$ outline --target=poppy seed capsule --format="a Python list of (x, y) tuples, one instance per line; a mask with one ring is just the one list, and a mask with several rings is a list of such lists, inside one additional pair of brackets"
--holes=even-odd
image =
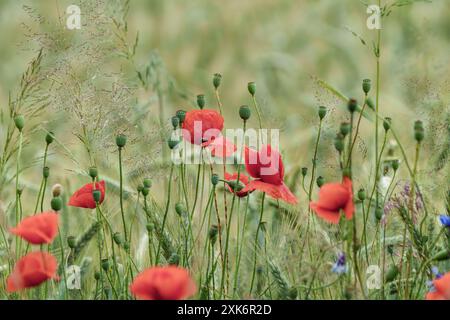
[(375, 216), (378, 221), (381, 220), (381, 219), (383, 215), (383, 209), (378, 207), (379, 208), (376, 208), (375, 212)]
[(101, 276), (100, 272), (99, 271), (95, 271), (94, 274), (94, 278), (96, 281), (100, 280)]
[(325, 117), (327, 110), (325, 106), (319, 106), (318, 113), (318, 115), (321, 121), (324, 117)]
[(143, 180), (143, 184), (145, 188), (151, 188), (152, 186), (152, 180), (150, 178), (146, 178)]
[(184, 205), (181, 203), (177, 203), (175, 206), (175, 210), (178, 215), (181, 216), (185, 214), (186, 213), (186, 209)]
[(357, 195), (359, 200), (364, 201), (366, 197), (366, 194), (364, 189), (362, 187), (360, 190), (359, 188)]
[(219, 176), (217, 174), (213, 174), (211, 177), (211, 183), (214, 185), (212, 186), (216, 186), (219, 182)]
[(127, 138), (124, 134), (120, 134), (116, 136), (116, 144), (119, 148), (123, 148), (126, 144), (127, 142)]
[(62, 208), (62, 199), (59, 197), (53, 197), (51, 201), (51, 206), (52, 210), (56, 211), (60, 211)]
[(67, 243), (69, 247), (69, 248), (74, 249), (76, 246), (76, 238), (73, 236), (68, 236), (67, 239)]
[(357, 103), (356, 99), (353, 99), (353, 98), (349, 100), (348, 105), (348, 111), (352, 113), (356, 111), (357, 109)]
[(393, 160), (391, 164), (394, 171), (396, 171), (399, 167), (399, 161), (400, 160), (397, 159)]
[(306, 167), (302, 167), (301, 169), (301, 173), (304, 178), (307, 174), (308, 170), (308, 168)]
[(180, 122), (179, 118), (177, 116), (173, 116), (171, 119), (171, 122), (174, 130), (177, 129), (178, 126)]
[(123, 242), (123, 238), (121, 234), (119, 232), (115, 232), (117, 233), (114, 233), (113, 238), (114, 242), (118, 245), (120, 246)]
[(50, 144), (54, 141), (54, 133), (50, 131), (50, 132), (47, 133), (45, 139), (45, 140), (48, 146)]
[(180, 140), (175, 140), (170, 138), (168, 141), (168, 145), (171, 150), (175, 148), (178, 145), (179, 141)]
[(364, 79), (362, 83), (362, 88), (365, 94), (368, 94), (371, 88), (371, 80), (369, 79)]
[(123, 245), (124, 250), (127, 252), (129, 251), (130, 247), (130, 246), (129, 242), (124, 242)]
[(319, 188), (322, 187), (322, 186), (325, 182), (324, 178), (321, 176), (319, 176), (316, 180), (317, 185)]
[(142, 193), (144, 197), (148, 196), (150, 188), (144, 187), (143, 186)]
[(392, 119), (389, 117), (385, 117), (383, 122), (383, 126), (386, 132), (390, 129), (391, 125), (391, 123)]
[(217, 73), (215, 73), (213, 77), (213, 85), (216, 90), (220, 85), (221, 83), (221, 78), (222, 78), (221, 74)]
[(399, 273), (399, 269), (396, 265), (392, 265), (388, 270), (385, 277), (385, 282), (387, 283), (391, 282), (396, 278)]
[(21, 132), (23, 130), (25, 123), (25, 119), (23, 115), (18, 115), (14, 118), (14, 122), (17, 129)]
[(102, 259), (101, 264), (101, 266), (104, 271), (108, 271), (108, 270), (110, 266), (110, 264), (109, 259)]
[(98, 203), (100, 201), (101, 197), (101, 191), (99, 190), (93, 190), (93, 193), (92, 194), (95, 202)]
[(251, 114), (251, 110), (250, 109), (247, 105), (244, 105), (239, 108), (239, 115), (242, 120), (246, 121), (250, 118)]
[(197, 94), (197, 104), (200, 109), (203, 109), (205, 105), (206, 101), (205, 100), (205, 96), (203, 94), (199, 94), (198, 96)]
[(52, 186), (52, 193), (53, 197), (57, 197), (61, 195), (62, 193), (62, 185), (60, 184), (56, 184)]
[(336, 149), (339, 153), (343, 151), (344, 149), (344, 140), (343, 142), (344, 136), (340, 133), (338, 133), (335, 138), (334, 141), (334, 145)]
[(186, 111), (182, 110), (178, 110), (176, 113), (176, 115), (179, 119), (180, 123), (183, 123), (185, 119), (186, 113)]
[(50, 174), (50, 168), (46, 166), (46, 167), (43, 168), (43, 176), (46, 180), (49, 176)]
[(98, 171), (96, 167), (90, 167), (88, 171), (89, 176), (93, 179), (95, 179), (98, 175)]
[(251, 95), (254, 96), (256, 92), (256, 86), (255, 82), (249, 82), (248, 85), (248, 90)]
[(367, 98), (365, 102), (366, 102), (367, 105), (370, 109), (375, 110), (375, 105), (372, 99), (371, 98)]
[(345, 137), (349, 132), (350, 130), (350, 124), (347, 122), (342, 122), (344, 123), (341, 123), (340, 128), (340, 132), (342, 135), (344, 139)]

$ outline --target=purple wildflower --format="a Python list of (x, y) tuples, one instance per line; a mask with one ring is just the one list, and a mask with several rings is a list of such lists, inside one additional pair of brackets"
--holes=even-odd
[(342, 274), (347, 272), (347, 267), (345, 254), (344, 253), (340, 253), (339, 252), (337, 261), (334, 264), (332, 268), (332, 272), (339, 274)]

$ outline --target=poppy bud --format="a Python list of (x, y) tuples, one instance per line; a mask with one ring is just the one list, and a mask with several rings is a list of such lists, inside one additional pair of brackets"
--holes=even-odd
[(302, 176), (305, 177), (307, 175), (308, 169), (307, 167), (302, 167), (301, 170)]
[(67, 239), (67, 243), (69, 247), (70, 248), (72, 249), (76, 247), (76, 238), (73, 236), (68, 236)]
[(396, 171), (399, 167), (399, 161), (400, 160), (396, 159), (392, 161), (391, 164), (394, 171)]
[(203, 109), (205, 105), (206, 101), (205, 100), (205, 96), (203, 94), (199, 94), (198, 96), (197, 94), (197, 104), (200, 109)]
[(391, 282), (396, 278), (399, 273), (399, 269), (396, 265), (392, 265), (387, 271), (385, 278), (385, 282), (387, 283)]
[(142, 193), (144, 197), (148, 196), (149, 192), (150, 189), (145, 187), (143, 187), (142, 192)]
[(375, 216), (377, 220), (377, 221), (381, 220), (381, 219), (383, 215), (383, 209), (378, 207), (379, 208), (376, 208), (375, 212)]
[(386, 132), (390, 129), (391, 125), (391, 123), (392, 119), (389, 117), (385, 117), (383, 122), (383, 126)]
[(53, 197), (51, 201), (51, 206), (52, 210), (56, 211), (60, 211), (62, 208), (62, 199), (59, 197)]
[(46, 166), (46, 167), (43, 168), (43, 176), (46, 180), (49, 176), (50, 174), (50, 168)]
[(316, 180), (317, 185), (319, 188), (322, 187), (322, 186), (325, 182), (324, 178), (321, 176), (319, 176)]
[(212, 186), (216, 186), (219, 182), (219, 176), (217, 174), (213, 174), (211, 177), (211, 183), (214, 185)]
[(101, 197), (101, 191), (99, 190), (93, 190), (93, 193), (92, 194), (95, 202), (98, 203), (100, 201)]
[(110, 264), (109, 259), (102, 259), (101, 264), (101, 266), (104, 271), (108, 271), (108, 270), (110, 266)]
[(325, 117), (327, 110), (325, 106), (319, 106), (318, 113), (318, 115), (321, 121), (324, 117)]
[(335, 138), (334, 143), (334, 145), (336, 149), (339, 153), (343, 151), (344, 149), (344, 140), (343, 142), (344, 136), (340, 133), (338, 133)]
[(348, 105), (348, 111), (352, 113), (356, 111), (357, 107), (357, 103), (356, 99), (353, 99), (353, 98), (349, 100)]
[(171, 119), (171, 122), (174, 130), (177, 129), (178, 126), (180, 122), (179, 118), (177, 116), (173, 116)]
[(221, 83), (221, 78), (222, 78), (221, 74), (217, 73), (215, 73), (213, 77), (213, 85), (216, 90), (220, 85)]
[(152, 232), (154, 228), (154, 227), (153, 223), (148, 223), (146, 226), (146, 228), (148, 232)]
[(178, 215), (181, 216), (185, 214), (186, 214), (186, 210), (185, 206), (181, 203), (177, 203), (175, 206), (175, 210)]
[(179, 140), (175, 140), (171, 138), (169, 139), (168, 140), (168, 145), (171, 150), (175, 148), (178, 144), (180, 142)]
[(359, 188), (357, 195), (359, 200), (364, 201), (366, 197), (366, 194), (364, 189), (362, 187), (360, 190)]
[(144, 187), (142, 184), (138, 184), (137, 188), (137, 192), (140, 193), (143, 191)]
[(120, 246), (123, 242), (123, 238), (121, 234), (118, 232), (117, 232), (113, 234), (113, 239), (116, 244)]
[(422, 121), (419, 120), (415, 122), (414, 127), (414, 136), (417, 142), (421, 142), (424, 138), (424, 130), (423, 126)]
[(375, 110), (375, 105), (372, 99), (371, 98), (367, 98), (366, 101), (367, 106), (373, 110)]
[(432, 260), (439, 261), (444, 261), (449, 259), (450, 257), (450, 251), (448, 249), (444, 249), (440, 251), (432, 257)]
[(89, 176), (93, 179), (95, 179), (98, 175), (98, 171), (96, 167), (90, 167), (88, 171)]
[(244, 105), (239, 108), (239, 116), (240, 116), (242, 120), (246, 121), (250, 118), (251, 114), (251, 110), (250, 109), (247, 105)]
[(48, 146), (50, 144), (54, 141), (54, 133), (50, 131), (51, 132), (48, 132), (45, 138), (45, 140)]
[(416, 122), (415, 120), (414, 126), (414, 130), (421, 129), (423, 129), (423, 125), (422, 121), (418, 120)]
[(176, 113), (176, 115), (179, 119), (180, 123), (183, 123), (185, 119), (186, 113), (186, 111), (182, 110), (178, 110)]
[(367, 95), (369, 92), (371, 88), (371, 80), (369, 79), (364, 79), (362, 83), (362, 88), (365, 94)]
[(149, 178), (145, 178), (143, 181), (143, 186), (146, 188), (151, 188), (152, 186), (152, 180)]
[(52, 193), (53, 197), (57, 197), (61, 195), (62, 191), (62, 185), (60, 184), (57, 184), (53, 185), (52, 189)]
[(178, 265), (180, 260), (180, 258), (178, 254), (177, 253), (173, 253), (169, 258), (168, 260), (168, 264), (171, 265)]
[(124, 242), (123, 245), (124, 250), (128, 252), (130, 248), (130, 246), (129, 242)]
[(340, 132), (345, 139), (345, 136), (349, 133), (350, 129), (350, 124), (347, 122), (343, 122), (342, 124), (341, 122), (340, 128)]
[(249, 82), (248, 85), (248, 90), (251, 95), (254, 96), (256, 92), (256, 86), (255, 82)]
[(116, 136), (116, 144), (119, 148), (123, 148), (126, 144), (127, 140), (127, 138), (124, 134), (120, 134)]
[(291, 300), (295, 300), (296, 299), (298, 295), (298, 291), (297, 288), (293, 287), (292, 286), (289, 290), (288, 294), (288, 298)]
[(220, 228), (216, 225), (212, 225), (210, 228), (208, 235), (211, 242), (213, 245), (216, 242), (219, 229)]
[(21, 132), (23, 130), (25, 123), (25, 119), (23, 115), (18, 115), (14, 118), (14, 122), (17, 129)]

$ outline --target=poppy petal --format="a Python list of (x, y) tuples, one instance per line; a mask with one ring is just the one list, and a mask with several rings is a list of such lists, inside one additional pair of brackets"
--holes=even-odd
[(339, 211), (335, 211), (329, 210), (320, 206), (318, 203), (311, 202), (310, 204), (310, 208), (320, 217), (326, 221), (330, 223), (337, 224), (339, 223), (340, 217)]

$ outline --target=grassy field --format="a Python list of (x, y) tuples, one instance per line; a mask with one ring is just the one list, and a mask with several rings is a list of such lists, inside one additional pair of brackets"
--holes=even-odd
[[(231, 299), (399, 299), (450, 298), (450, 223), (449, 154), (450, 138), (450, 64), (450, 5), (448, 1), (381, 0), (381, 30), (367, 28), (367, 1), (346, 0), (214, 1), (139, 0), (15, 1), (0, 1), (0, 215), (0, 299)], [(188, 118), (202, 107), (197, 120), (215, 122), (224, 119), (224, 129), (279, 129), (279, 149), (284, 167), (268, 178), (260, 173), (261, 163), (254, 168), (237, 164), (176, 164), (171, 161), (172, 152), (184, 152), (191, 142), (170, 138), (176, 129), (188, 127)], [(225, 171), (261, 182), (244, 197), (237, 196), (244, 186), (225, 176)], [(73, 3), (81, 9), (81, 29), (68, 29), (66, 8)], [(11, 230), (27, 217), (40, 217), (39, 212), (56, 212), (57, 226), (47, 220), (24, 223), (20, 233)], [(18, 260), (34, 251), (49, 252), (55, 260), (50, 262)], [(337, 213), (337, 223), (331, 223), (315, 204)], [(87, 183), (94, 183), (80, 201), (74, 193)], [(204, 156), (210, 152), (210, 145), (193, 151)], [(105, 181), (106, 191), (98, 190), (99, 181)], [(235, 158), (245, 148), (237, 143)], [(178, 110), (188, 111), (185, 120)]]

